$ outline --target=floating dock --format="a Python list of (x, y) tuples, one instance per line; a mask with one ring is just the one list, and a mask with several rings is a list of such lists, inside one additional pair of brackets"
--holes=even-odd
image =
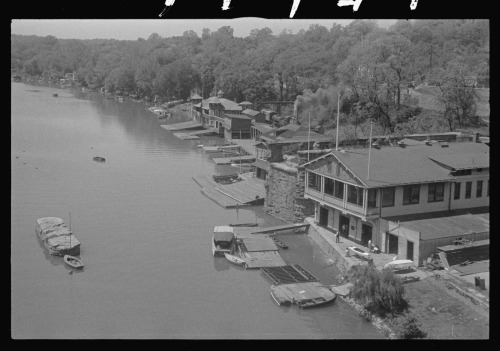
[(200, 129), (204, 126), (200, 123), (189, 121), (188, 122), (184, 122), (166, 125), (161, 125), (162, 128), (169, 131), (180, 130)]
[(239, 163), (239, 162), (244, 163), (250, 163), (255, 161), (256, 157), (251, 155), (247, 155), (243, 156), (235, 156), (219, 158), (213, 158), (214, 163), (218, 165), (224, 164)]
[(302, 308), (311, 308), (326, 305), (334, 302), (337, 295), (319, 282), (310, 282), (306, 283), (275, 285), (271, 286), (271, 295), (278, 305), (286, 305), (295, 304)]
[(230, 184), (222, 185), (214, 181), (211, 176), (203, 175), (193, 177), (193, 180), (202, 187), (202, 193), (220, 205), (225, 208), (234, 208), (239, 206), (262, 205), (266, 194), (264, 185), (265, 181), (261, 179), (252, 177)]
[(288, 284), (295, 283), (318, 282), (318, 279), (298, 264), (293, 265), (286, 265), (277, 267), (269, 268), (261, 268), (261, 272), (275, 285)]
[(272, 239), (268, 235), (257, 236), (253, 235), (246, 229), (241, 229), (238, 227), (231, 227), (238, 244), (237, 244), (241, 259), (242, 258), (246, 260), (247, 269), (256, 269), (268, 267), (277, 267), (287, 265), (278, 251), (278, 248)]
[(202, 130), (198, 130), (186, 132), (181, 132), (173, 133), (174, 136), (183, 140), (188, 140), (199, 139), (200, 134), (201, 135), (211, 135), (215, 133), (211, 130), (205, 129)]

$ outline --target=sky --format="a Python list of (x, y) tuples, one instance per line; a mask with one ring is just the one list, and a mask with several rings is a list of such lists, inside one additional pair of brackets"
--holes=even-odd
[[(337, 20), (333, 19), (275, 19), (249, 18), (223, 19), (207, 19), (185, 20), (177, 19), (145, 20), (141, 19), (123, 20), (118, 19), (110, 20), (65, 20), (61, 19), (49, 20), (11, 20), (11, 34), (46, 36), (51, 35), (59, 39), (103, 39), (136, 40), (140, 38), (146, 39), (153, 33), (157, 33), (162, 37), (181, 36), (185, 30), (194, 30), (200, 37), (203, 28), (209, 28), (212, 32), (224, 26), (231, 26), (234, 30), (234, 35), (238, 37), (247, 37), (252, 29), (269, 27), (276, 36), (284, 29), (291, 30), (294, 34), (303, 29), (307, 30), (311, 24), (318, 24), (330, 29), (334, 22), (346, 27), (352, 20), (346, 19)], [(393, 24), (397, 20), (379, 20), (378, 21), (380, 27), (387, 27)]]

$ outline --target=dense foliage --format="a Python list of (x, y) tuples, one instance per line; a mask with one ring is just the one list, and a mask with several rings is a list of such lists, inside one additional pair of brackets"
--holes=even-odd
[[(372, 20), (355, 20), (345, 27), (335, 24), (330, 29), (319, 25), (311, 25), (309, 29), (294, 34), (286, 30), (276, 35), (269, 28), (253, 29), (247, 37), (235, 37), (231, 26), (224, 26), (213, 32), (205, 28), (200, 38), (194, 31), (187, 31), (181, 36), (163, 38), (155, 32), (147, 38), (134, 41), (107, 39), (80, 40), (46, 37), (11, 35), (11, 71), (29, 76), (57, 79), (75, 71), (77, 80), (85, 87), (106, 89), (111, 92), (122, 92), (150, 98), (157, 96), (164, 100), (187, 99), (194, 91), (206, 98), (222, 89), (226, 98), (238, 101), (293, 101), (299, 96), (311, 100), (317, 95), (317, 105), (300, 106), (300, 118), (305, 119), (311, 111), (312, 124), (328, 125), (337, 111), (337, 94), (341, 95), (341, 109), (350, 125), (359, 126), (372, 119), (386, 132), (416, 128), (421, 110), (417, 105), (418, 100), (410, 94), (410, 88), (424, 82), (439, 86), (443, 113), (439, 116), (449, 129), (474, 121), (476, 98), (471, 84), (487, 84), (489, 77), (489, 22), (485, 20), (400, 20), (388, 29), (381, 28)], [(341, 87), (329, 91), (332, 86)]]
[(423, 330), (420, 321), (412, 314), (407, 313), (393, 319), (392, 322), (393, 323), (396, 335), (400, 339), (422, 339), (427, 337), (427, 333)]
[(407, 302), (404, 297), (404, 288), (401, 282), (390, 269), (379, 270), (373, 266), (370, 265), (366, 266), (354, 266), (351, 273), (350, 280), (353, 284), (350, 294), (355, 300), (363, 304), (369, 312), (382, 316), (399, 314), (406, 310), (408, 306)]

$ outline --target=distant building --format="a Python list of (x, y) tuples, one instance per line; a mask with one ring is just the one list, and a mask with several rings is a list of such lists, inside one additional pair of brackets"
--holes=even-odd
[(240, 114), (229, 114), (225, 113), (224, 116), (224, 135), (227, 140), (238, 139), (251, 139), (251, 125), (252, 120), (250, 117)]
[(199, 103), (192, 103), (192, 109), (193, 119), (198, 122), (212, 128), (220, 134), (224, 134), (224, 114), (240, 115), (242, 111), (242, 107), (235, 102), (221, 97), (210, 97), (210, 98), (201, 100)]

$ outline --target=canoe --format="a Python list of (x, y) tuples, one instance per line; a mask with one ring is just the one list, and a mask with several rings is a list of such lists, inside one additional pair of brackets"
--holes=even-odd
[(63, 258), (64, 262), (68, 265), (74, 268), (79, 269), (84, 267), (84, 265), (81, 260), (76, 257), (69, 255), (65, 255)]
[(232, 263), (236, 265), (243, 266), (246, 264), (246, 261), (243, 259), (239, 257), (226, 253), (224, 253), (225, 256), (227, 260), (228, 260)]

